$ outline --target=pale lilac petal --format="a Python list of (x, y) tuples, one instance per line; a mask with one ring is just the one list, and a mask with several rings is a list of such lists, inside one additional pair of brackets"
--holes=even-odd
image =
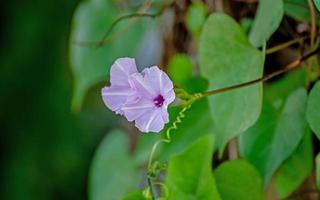
[(169, 105), (171, 103), (175, 100), (175, 93), (173, 89), (171, 90), (165, 94), (164, 93), (165, 105)]
[(174, 101), (175, 95), (172, 82), (167, 75), (156, 66), (146, 69), (141, 73), (138, 72), (136, 67), (135, 60), (131, 58), (120, 58), (115, 61), (111, 68), (110, 77), (111, 86), (102, 89), (102, 94), (103, 100), (107, 107), (119, 114), (123, 114), (127, 119), (129, 121), (135, 121), (135, 124), (138, 129), (143, 132), (159, 132), (163, 129), (165, 124), (169, 122), (169, 115), (167, 109), (168, 105)]
[(109, 109), (118, 113), (122, 114), (121, 109), (126, 102), (127, 102), (128, 96), (132, 95), (134, 92), (131, 88), (120, 86), (112, 86), (110, 87), (104, 87), (101, 92), (102, 94), (103, 100), (105, 104)]
[(146, 82), (150, 83), (151, 87), (159, 94), (161, 94), (163, 95), (173, 89), (173, 84), (169, 77), (168, 77), (166, 73), (165, 73), (156, 66), (152, 66), (154, 67), (147, 68), (143, 70), (144, 77), (146, 81)]
[(135, 120), (143, 115), (147, 112), (152, 112), (152, 111), (154, 108), (155, 107), (153, 101), (149, 100), (151, 99), (141, 98), (136, 102), (127, 104), (122, 107), (122, 111), (124, 112), (124, 116), (126, 117), (128, 121), (132, 121)]
[(168, 107), (164, 106), (162, 107), (161, 108), (161, 115), (164, 122), (164, 123), (168, 123), (169, 121), (169, 114), (167, 110), (167, 108)]
[(133, 73), (129, 78), (129, 80), (131, 87), (138, 91), (136, 92), (141, 94), (140, 95), (153, 100), (159, 93), (157, 93), (148, 80), (146, 80), (144, 76), (142, 74), (138, 73)]
[(110, 72), (110, 81), (111, 85), (124, 86), (129, 86), (128, 79), (128, 78), (130, 75), (138, 72), (137, 69), (135, 61), (133, 58), (118, 58), (111, 67)]
[(161, 112), (162, 112), (161, 109), (157, 108), (140, 116), (140, 117), (135, 120), (135, 126), (142, 132), (160, 132), (164, 127), (165, 122), (163, 119)]

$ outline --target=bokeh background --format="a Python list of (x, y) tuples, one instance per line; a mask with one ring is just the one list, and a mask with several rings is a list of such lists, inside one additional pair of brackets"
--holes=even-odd
[(97, 96), (98, 88), (89, 94), (81, 114), (71, 114), (70, 107), (72, 92), (72, 77), (68, 59), (68, 42), (72, 17), (79, 0), (66, 0), (43, 1), (39, 0), (21, 1), (13, 0), (1, 2), (0, 11), (1, 26), (0, 81), (0, 105), (1, 159), (0, 172), (1, 185), (0, 199), (8, 199), (12, 200), (21, 199), (25, 200), (66, 199), (87, 199), (86, 187), (88, 170), (95, 148), (114, 120), (113, 115), (105, 109), (101, 109), (103, 105)]
[[(1, 45), (0, 56), (0, 131), (1, 135), (0, 144), (1, 151), (0, 178), (0, 199), (13, 200), (88, 199), (88, 176), (91, 162), (97, 147), (107, 133), (115, 127), (121, 127), (129, 136), (132, 150), (139, 135), (135, 128), (120, 117), (115, 115), (104, 106), (100, 96), (100, 89), (105, 83), (100, 83), (89, 90), (83, 103), (81, 112), (74, 112), (71, 108), (72, 96), (74, 91), (73, 78), (69, 61), (69, 40), (73, 14), (81, 0), (54, 0), (50, 1), (32, 0), (27, 1), (9, 0), (2, 2), (0, 8), (0, 41)], [(175, 80), (187, 78), (191, 76), (193, 65), (192, 61), (185, 63), (185, 60), (193, 59), (196, 54), (196, 39), (191, 36), (199, 34), (188, 31), (184, 21), (186, 13), (180, 12), (178, 4), (169, 9), (160, 17), (159, 27), (150, 25), (147, 29), (136, 57), (140, 69), (155, 63), (161, 66), (168, 66), (168, 73), (170, 74), (170, 64), (188, 66), (190, 74), (185, 77), (181, 76), (179, 71), (171, 73), (180, 75)], [(297, 21), (288, 15), (268, 43), (270, 47), (294, 39), (293, 35), (304, 36), (308, 34), (308, 23)], [(265, 74), (269, 74), (295, 59), (301, 54), (297, 44), (292, 47), (266, 57)], [(247, 32), (250, 28), (256, 8), (256, 4), (245, 3), (234, 0), (230, 5), (230, 12)], [(190, 115), (184, 120), (195, 130), (200, 127), (208, 128), (210, 124), (207, 102), (200, 103), (194, 106), (194, 115)], [(171, 151), (176, 151), (206, 132), (197, 135), (187, 126), (179, 130), (185, 134), (174, 136), (173, 143), (162, 151), (165, 156), (171, 155)], [(190, 93), (205, 91), (208, 84), (204, 79), (196, 76), (186, 82), (186, 88), (190, 89)], [(190, 58), (181, 57), (172, 64), (171, 59), (177, 53), (190, 53)], [(133, 10), (137, 10), (143, 0), (130, 0), (130, 5)], [(213, 9), (208, 2), (208, 12), (219, 11), (219, 4)], [(314, 152), (319, 152), (319, 142), (314, 138)], [(141, 152), (148, 152), (151, 148), (143, 143)], [(203, 16), (199, 14), (200, 22), (204, 20), (205, 10)], [(143, 155), (137, 158), (142, 160), (147, 156)], [(246, 16), (247, 21), (243, 20), (241, 15)], [(305, 79), (298, 79), (299, 84)], [(173, 27), (172, 31), (165, 27)], [(295, 27), (291, 31), (288, 27)], [(301, 49), (306, 47), (305, 42)], [(195, 73), (200, 74), (197, 68)], [(186, 1), (191, 4), (190, 0)]]

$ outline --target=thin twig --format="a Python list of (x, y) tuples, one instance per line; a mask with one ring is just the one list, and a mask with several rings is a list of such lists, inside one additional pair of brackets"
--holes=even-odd
[(229, 160), (237, 160), (238, 158), (238, 151), (237, 140), (238, 139), (234, 138), (233, 139), (229, 141), (228, 148), (228, 152)]
[(298, 59), (292, 62), (287, 65), (282, 69), (265, 76), (261, 78), (256, 79), (251, 81), (240, 84), (227, 87), (219, 89), (209, 91), (202, 93), (202, 97), (205, 97), (216, 94), (232, 90), (248, 86), (258, 83), (267, 81), (277, 76), (285, 73), (294, 69), (298, 68), (300, 64), (312, 56), (316, 54), (320, 51), (320, 47), (319, 47), (312, 51), (311, 51)]
[(271, 54), (286, 48), (292, 45), (300, 42), (306, 39), (307, 38), (309, 37), (305, 36), (304, 37), (296, 38), (287, 42), (277, 45), (266, 50), (266, 54)]
[[(150, 7), (151, 3), (150, 2), (152, 1), (148, 0), (143, 4), (138, 11), (138, 12), (122, 16), (116, 19), (110, 26), (102, 38), (98, 41), (73, 41), (74, 44), (77, 45), (92, 48), (98, 48), (103, 46), (111, 42), (112, 42), (121, 36), (128, 31), (130, 27), (135, 23), (134, 18), (144, 17), (149, 18), (154, 18), (162, 14), (166, 6), (165, 6), (157, 13), (153, 14), (147, 13), (143, 13), (144, 11)], [(118, 32), (109, 37), (109, 36), (118, 23), (122, 21), (127, 19), (131, 19), (132, 17), (131, 23)], [(172, 4), (168, 5), (171, 6), (171, 5)]]
[(315, 41), (316, 37), (316, 19), (317, 21), (316, 17), (317, 17), (315, 12), (314, 3), (313, 5), (313, 0), (308, 0), (308, 2), (311, 18), (311, 22), (310, 39), (310, 46), (312, 47)]
[(94, 48), (98, 48), (106, 44), (111, 41), (112, 41), (121, 35), (122, 35), (123, 31), (119, 33), (119, 32), (110, 37), (108, 37), (109, 35), (117, 24), (122, 21), (126, 19), (132, 18), (145, 17), (150, 18), (154, 18), (158, 16), (158, 14), (139, 13), (133, 13), (131, 14), (125, 15), (120, 17), (112, 23), (106, 33), (100, 41), (74, 41), (74, 44), (81, 46), (89, 47)]

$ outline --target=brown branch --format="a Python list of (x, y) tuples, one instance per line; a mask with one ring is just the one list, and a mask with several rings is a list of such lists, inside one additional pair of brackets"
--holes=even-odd
[(316, 38), (316, 19), (317, 21), (316, 17), (317, 17), (315, 12), (314, 3), (313, 5), (313, 0), (308, 0), (308, 2), (311, 18), (311, 22), (310, 39), (310, 46), (312, 47)]
[(309, 37), (305, 36), (303, 37), (297, 38), (281, 44), (277, 45), (266, 50), (266, 54), (271, 54), (286, 48), (292, 45), (300, 42), (306, 39), (307, 38)]
[(203, 98), (204, 97), (205, 97), (216, 94), (232, 90), (245, 87), (258, 83), (267, 81), (279, 75), (283, 74), (299, 67), (302, 62), (303, 62), (312, 56), (316, 54), (320, 51), (320, 47), (319, 47), (312, 51), (311, 51), (298, 59), (292, 62), (287, 65), (282, 69), (265, 76), (261, 78), (256, 79), (251, 81), (240, 84), (227, 87), (219, 89), (208, 91), (201, 94)]

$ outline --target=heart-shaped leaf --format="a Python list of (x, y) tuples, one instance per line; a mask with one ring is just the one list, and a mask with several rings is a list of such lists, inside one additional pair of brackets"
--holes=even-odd
[(134, 186), (138, 186), (139, 174), (134, 164), (133, 160), (129, 155), (129, 145), (128, 140), (126, 136), (123, 132), (119, 131), (112, 131), (105, 137), (99, 146), (96, 152), (90, 169), (89, 180), (89, 200), (103, 200), (107, 199), (118, 200), (122, 199), (128, 192), (131, 192), (138, 188)]
[[(245, 34), (239, 25), (230, 17), (221, 13), (214, 13), (209, 16), (204, 25), (200, 39), (199, 50), (199, 57), (201, 72), (202, 75), (209, 80), (209, 89), (211, 90), (239, 84), (262, 77), (264, 59), (262, 53), (252, 46), (249, 42)], [(262, 84), (258, 83), (247, 87), (214, 95), (209, 97), (210, 110), (213, 122), (216, 145), (220, 150), (221, 153), (225, 145), (231, 138), (235, 137), (252, 126), (259, 116), (261, 110), (262, 100)]]
[(276, 30), (279, 26), (284, 14), (283, 1), (284, 0), (259, 0), (259, 4), (252, 28), (249, 35), (249, 39), (251, 43), (252, 44), (257, 47), (259, 47), (263, 45), (271, 36)]
[(266, 185), (273, 174), (286, 159), (290, 157), (297, 147), (303, 137), (307, 125), (305, 119), (305, 109), (307, 96), (306, 89), (300, 88), (291, 93), (288, 97), (274, 102), (265, 99), (261, 116), (255, 125), (247, 130), (242, 136), (241, 134), (239, 142), (241, 154), (257, 168), (260, 172)]
[(73, 23), (70, 40), (70, 61), (72, 72), (74, 76), (74, 93), (72, 103), (72, 110), (79, 110), (81, 106), (87, 90), (98, 83), (108, 79), (109, 69), (112, 63), (119, 57), (129, 57), (134, 55), (139, 46), (140, 42), (139, 42), (143, 35), (144, 31), (140, 23), (134, 23), (130, 20), (123, 21), (116, 26), (111, 35), (108, 39), (108, 43), (97, 48), (96, 46), (106, 33), (106, 32), (113, 22), (120, 16), (120, 12), (116, 6), (111, 1), (99, 0), (91, 0), (80, 3), (73, 17)]
[(320, 81), (318, 81), (313, 87), (309, 95), (307, 105), (306, 118), (312, 130), (317, 136), (320, 140)]
[(217, 187), (222, 199), (225, 200), (235, 200), (233, 199), (242, 200), (263, 200), (263, 186), (261, 178), (259, 173), (252, 165), (247, 162), (243, 160), (235, 160), (233, 161), (229, 161), (222, 164), (214, 171), (214, 176), (216, 180)]
[(213, 176), (211, 170), (211, 163), (213, 147), (213, 139), (212, 134), (200, 138), (196, 141), (184, 151), (181, 153), (172, 157), (169, 162), (168, 170), (167, 171), (166, 184), (169, 190), (169, 200), (184, 199), (193, 199), (204, 200), (213, 199), (218, 200), (220, 199)]
[(304, 138), (295, 151), (281, 166), (277, 172), (275, 178), (276, 182), (276, 188), (280, 198), (283, 199), (290, 195), (304, 180), (311, 172), (313, 164), (313, 159), (311, 135), (309, 128), (307, 128), (305, 132)]

